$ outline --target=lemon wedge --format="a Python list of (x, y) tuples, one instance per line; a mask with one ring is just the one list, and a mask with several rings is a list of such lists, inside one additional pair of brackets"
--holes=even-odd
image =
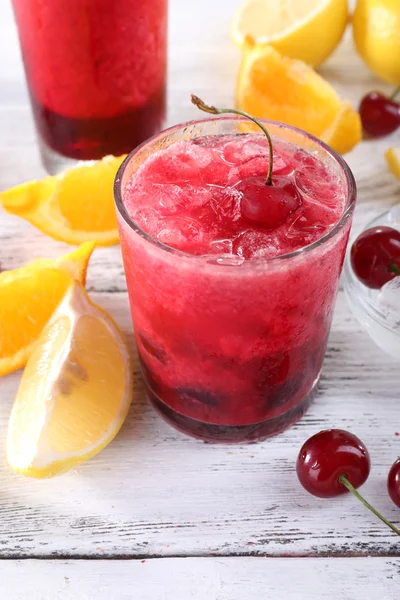
[(356, 8), (353, 17), (353, 37), (357, 51), (370, 69), (381, 78), (390, 83), (396, 85), (400, 85), (400, 0), (357, 0)]
[(231, 25), (231, 35), (234, 41), (239, 47), (243, 48), (250, 37), (257, 44), (270, 44), (283, 54), (292, 58), (301, 59), (313, 67), (317, 67), (330, 55), (340, 42), (348, 21), (348, 7), (347, 0), (246, 0), (235, 12)]
[(393, 174), (396, 178), (400, 179), (400, 147), (393, 147), (388, 149), (385, 153), (386, 162), (387, 162), (389, 169)]
[(83, 287), (76, 281), (68, 290), (63, 300), (44, 329), (35, 346), (23, 375), (10, 417), (7, 439), (7, 458), (12, 469), (26, 476), (38, 478), (50, 477), (61, 474), (92, 457), (106, 446), (118, 432), (127, 414), (131, 402), (133, 390), (131, 360), (129, 351), (122, 334), (110, 316), (91, 301)]

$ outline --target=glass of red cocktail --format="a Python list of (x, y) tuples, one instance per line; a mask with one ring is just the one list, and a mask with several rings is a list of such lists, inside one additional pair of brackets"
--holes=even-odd
[(161, 129), (165, 110), (167, 20), (167, 0), (40, 0), (12, 0), (18, 29), (25, 69), (44, 165), (52, 173), (69, 163), (68, 159), (83, 160), (98, 159), (108, 154), (123, 155)]
[(298, 129), (275, 123), (265, 123), (273, 140), (273, 182), (277, 191), (259, 223), (244, 210), (253, 181), (265, 176), (269, 162), (267, 141), (263, 133), (243, 133), (246, 122), (236, 117), (219, 117), (175, 126), (148, 141), (128, 156), (119, 171), (114, 185), (123, 257), (136, 339), (147, 393), (153, 405), (171, 425), (190, 435), (209, 441), (230, 442), (256, 442), (287, 428), (301, 417), (316, 395), (356, 197), (355, 181), (345, 161), (322, 142)]

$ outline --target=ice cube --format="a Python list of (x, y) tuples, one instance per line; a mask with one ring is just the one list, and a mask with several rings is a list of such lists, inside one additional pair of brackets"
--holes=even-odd
[(315, 167), (318, 163), (318, 159), (308, 152), (305, 151), (300, 149), (295, 152), (293, 157), (295, 162), (305, 166), (311, 167)]
[[(301, 194), (313, 200), (331, 207), (341, 206), (344, 200), (343, 189), (338, 180), (321, 164), (316, 163), (312, 166), (304, 166), (297, 170), (295, 176), (295, 182)], [(343, 201), (339, 202), (341, 196)]]
[(202, 146), (185, 141), (181, 141), (173, 144), (167, 148), (154, 155), (151, 159), (151, 176), (153, 181), (162, 183), (166, 182), (171, 183), (177, 183), (186, 181), (201, 180), (201, 174), (212, 162), (214, 158), (214, 153), (212, 148)]
[(280, 233), (283, 242), (288, 245), (287, 251), (294, 250), (308, 245), (322, 236), (329, 227), (326, 227), (323, 223), (316, 222), (309, 218), (307, 218), (307, 210), (305, 215), (303, 212), (300, 214), (295, 213), (292, 221), (285, 230)]
[(162, 228), (164, 224), (164, 220), (162, 216), (155, 210), (151, 208), (140, 208), (131, 212), (132, 217), (135, 222), (145, 231), (150, 234), (157, 236), (158, 232)]
[(219, 222), (229, 219), (233, 222), (235, 222), (241, 217), (240, 204), (242, 193), (235, 188), (228, 186), (224, 188), (221, 188), (217, 186), (208, 186), (208, 188), (212, 194), (212, 197), (210, 201), (210, 206), (214, 212)]
[[(269, 161), (268, 149), (264, 153), (253, 157), (238, 166), (239, 174), (239, 178), (243, 179), (247, 177), (258, 176), (267, 176)], [(292, 167), (286, 164), (285, 160), (278, 154), (274, 152), (273, 157), (273, 174), (288, 174), (292, 172)]]
[(218, 254), (232, 254), (232, 250), (233, 244), (232, 240), (223, 238), (225, 239), (217, 239), (211, 242), (210, 245), (211, 252)]
[(149, 193), (149, 199), (148, 203), (162, 210), (162, 214), (169, 215), (174, 214), (179, 211), (182, 207), (184, 199), (184, 194), (181, 187), (175, 184), (156, 184), (149, 185), (148, 195)]
[(390, 327), (400, 329), (400, 275), (387, 283), (382, 287), (378, 295), (378, 306), (388, 323)]
[(162, 242), (170, 246), (180, 249), (186, 248), (190, 244), (196, 244), (201, 243), (204, 237), (204, 232), (199, 222), (192, 218), (184, 216), (186, 217), (171, 217), (164, 220), (162, 229), (158, 232), (157, 239)]
[(260, 136), (260, 139), (245, 140), (247, 136), (238, 136), (238, 138), (226, 144), (223, 149), (223, 157), (226, 162), (234, 164), (240, 164), (253, 158), (259, 156), (265, 156), (268, 151), (268, 143), (266, 138)]
[(246, 259), (261, 258), (270, 258), (279, 254), (279, 246), (276, 236), (260, 231), (248, 230), (241, 233), (233, 242), (233, 253)]
[(184, 196), (183, 203), (187, 208), (191, 209), (195, 209), (200, 208), (206, 205), (210, 200), (211, 196), (207, 186), (199, 186), (188, 184), (183, 185), (181, 189)]

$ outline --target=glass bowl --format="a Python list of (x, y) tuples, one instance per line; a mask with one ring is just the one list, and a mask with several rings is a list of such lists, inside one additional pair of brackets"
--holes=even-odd
[[(366, 330), (375, 343), (385, 352), (394, 359), (400, 362), (400, 323), (396, 325), (393, 321), (393, 317), (389, 319), (387, 314), (380, 309), (378, 302), (378, 298), (380, 290), (369, 289), (358, 280), (353, 271), (350, 260), (350, 253), (351, 245), (355, 238), (354, 237), (349, 245), (346, 257), (344, 269), (344, 288), (348, 301), (353, 313), (360, 323)], [(389, 226), (400, 231), (400, 206), (399, 204), (367, 224), (366, 229), (380, 225)]]

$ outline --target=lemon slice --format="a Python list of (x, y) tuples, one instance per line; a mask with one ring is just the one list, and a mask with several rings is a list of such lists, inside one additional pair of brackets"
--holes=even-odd
[(119, 242), (113, 194), (113, 184), (117, 170), (125, 157), (108, 156), (89, 165), (78, 166), (70, 169), (59, 175), (25, 183), (0, 193), (0, 203), (7, 212), (25, 219), (44, 233), (56, 239), (72, 244), (79, 244), (93, 239), (97, 245), (108, 246)]
[(321, 64), (333, 51), (340, 41), (345, 30), (348, 20), (348, 7), (347, 0), (247, 0), (237, 9), (231, 24), (231, 35), (234, 41), (242, 48), (246, 45), (246, 40), (251, 39), (258, 44), (270, 44), (285, 55), (294, 58), (298, 58), (315, 67)]
[(388, 149), (385, 153), (386, 162), (387, 162), (389, 169), (393, 174), (396, 178), (400, 179), (400, 147), (393, 147)]
[(7, 271), (0, 273), (0, 376), (5, 375), (24, 366), (33, 348), (35, 342), (54, 311), (75, 279), (84, 285), (89, 261), (95, 245), (91, 242), (87, 242), (74, 251), (57, 259), (37, 259), (18, 269)]
[(131, 402), (133, 390), (131, 361), (129, 351), (122, 334), (112, 319), (104, 310), (92, 303), (84, 289), (79, 283), (74, 283), (42, 333), (27, 364), (12, 410), (8, 428), (7, 445), (8, 460), (12, 469), (27, 476), (39, 478), (51, 477), (65, 472), (96, 454), (112, 440), (120, 428), (127, 414)]
[(357, 51), (370, 69), (381, 78), (390, 83), (396, 85), (400, 85), (400, 0), (358, 0), (353, 17), (353, 37)]

